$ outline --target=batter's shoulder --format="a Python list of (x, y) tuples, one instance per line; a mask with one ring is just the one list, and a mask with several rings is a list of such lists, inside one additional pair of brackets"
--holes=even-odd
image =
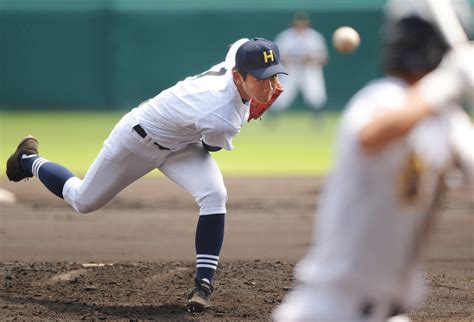
[(394, 77), (385, 77), (370, 81), (367, 85), (362, 88), (360, 92), (366, 93), (371, 95), (380, 96), (384, 96), (388, 98), (393, 95), (402, 95), (406, 92), (408, 88), (408, 84), (404, 81), (398, 78)]
[(402, 82), (388, 77), (377, 79), (371, 81), (354, 94), (354, 95), (349, 102), (346, 109), (355, 109), (359, 110), (369, 108), (369, 106), (379, 109), (387, 108), (397, 103), (396, 102), (402, 99), (406, 93), (406, 85)]

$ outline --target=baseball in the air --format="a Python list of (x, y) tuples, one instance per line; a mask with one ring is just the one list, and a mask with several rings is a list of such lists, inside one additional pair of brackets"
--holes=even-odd
[(338, 51), (344, 53), (348, 53), (354, 51), (359, 46), (360, 42), (360, 37), (357, 31), (352, 28), (347, 26), (342, 26), (344, 27), (340, 27), (334, 31), (332, 39), (333, 45)]

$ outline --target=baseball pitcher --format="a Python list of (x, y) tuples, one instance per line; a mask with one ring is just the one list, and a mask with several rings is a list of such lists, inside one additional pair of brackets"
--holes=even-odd
[(225, 61), (198, 75), (187, 78), (130, 111), (116, 125), (104, 143), (100, 152), (82, 180), (61, 165), (49, 161), (38, 154), (38, 140), (31, 136), (24, 138), (7, 162), (7, 176), (12, 182), (35, 176), (52, 192), (80, 213), (90, 213), (103, 207), (123, 189), (154, 169), (158, 169), (166, 176), (192, 194), (200, 210), (195, 239), (196, 257), (196, 269), (195, 286), (188, 298), (188, 310), (193, 312), (202, 310), (210, 306), (210, 299), (213, 288), (212, 283), (223, 241), (227, 194), (222, 175), (210, 153), (221, 149), (233, 150), (232, 139), (250, 119), (259, 118), (283, 90), (278, 81), (278, 74), (286, 74), (285, 68), (280, 64), (280, 54), (277, 46), (272, 42), (262, 38), (240, 39), (230, 48)]

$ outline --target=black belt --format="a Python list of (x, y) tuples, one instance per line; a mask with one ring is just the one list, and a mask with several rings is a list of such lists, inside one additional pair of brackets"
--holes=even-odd
[[(143, 138), (144, 138), (148, 136), (144, 129), (138, 124), (133, 127), (133, 129)], [(156, 142), (153, 143), (161, 150), (170, 150), (169, 148), (162, 146)]]

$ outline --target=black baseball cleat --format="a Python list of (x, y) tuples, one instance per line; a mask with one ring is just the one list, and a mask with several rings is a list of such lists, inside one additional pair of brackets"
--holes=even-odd
[(213, 290), (213, 286), (209, 283), (203, 280), (194, 279), (195, 286), (191, 293), (189, 294), (188, 299), (188, 303), (186, 307), (188, 312), (195, 313), (201, 312), (205, 309), (211, 307), (211, 297)]
[(33, 177), (23, 169), (20, 159), (23, 154), (29, 155), (34, 154), (38, 155), (38, 140), (30, 135), (22, 139), (14, 153), (11, 155), (7, 161), (6, 170), (6, 174), (9, 180), (15, 182), (21, 181), (22, 179)]

